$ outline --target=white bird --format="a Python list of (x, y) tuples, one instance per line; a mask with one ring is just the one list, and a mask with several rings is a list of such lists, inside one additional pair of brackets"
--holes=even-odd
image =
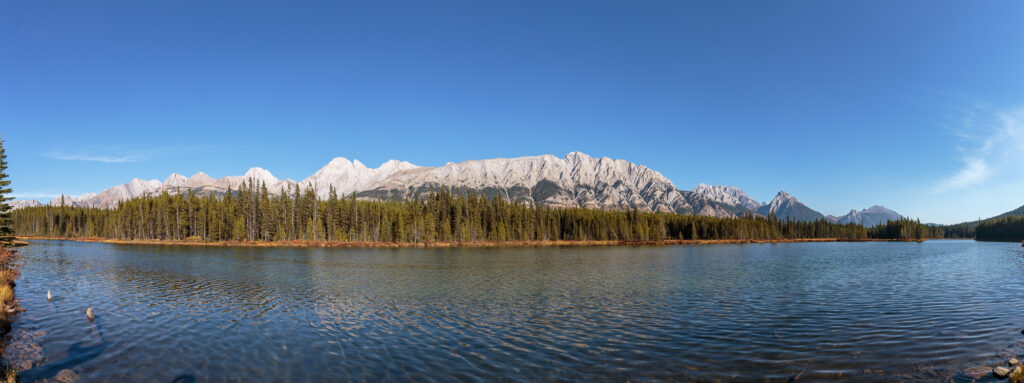
[(52, 301), (52, 295), (50, 291), (48, 290), (46, 297), (48, 301)]
[(87, 318), (90, 322), (94, 321), (95, 317), (92, 308), (87, 308)]

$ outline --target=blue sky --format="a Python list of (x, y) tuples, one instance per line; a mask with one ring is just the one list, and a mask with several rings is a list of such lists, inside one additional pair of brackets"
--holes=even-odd
[(392, 158), (433, 166), (453, 161), (576, 151), (630, 160), (658, 170), (686, 190), (701, 182), (740, 186), (756, 199), (767, 200), (783, 188), (826, 215), (880, 204), (927, 222), (951, 223), (999, 214), (1024, 203), (1024, 1), (825, 1), (465, 2), (53, 1), (14, 1), (0, 3), (0, 124), (17, 196), (45, 200), (60, 192), (73, 195), (100, 190), (136, 177), (163, 179), (172, 172), (190, 175), (201, 170), (215, 177), (240, 174), (253, 165), (267, 168), (280, 178), (303, 179), (338, 155), (374, 166)]

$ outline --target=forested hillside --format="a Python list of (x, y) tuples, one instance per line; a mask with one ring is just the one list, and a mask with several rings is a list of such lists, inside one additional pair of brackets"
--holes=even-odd
[(341, 197), (332, 189), (327, 200), (318, 199), (312, 189), (300, 190), (296, 187), (271, 194), (264, 185), (249, 181), (220, 198), (213, 195), (199, 196), (188, 192), (141, 197), (122, 202), (114, 209), (45, 206), (23, 208), (13, 212), (17, 235), (65, 237), (99, 237), (117, 239), (142, 239), (216, 241), (286, 241), (291, 240), (385, 242), (435, 242), (573, 240), (608, 240), (635, 241), (681, 239), (748, 239), (757, 240), (813, 238), (864, 239), (870, 238), (909, 239), (942, 236), (941, 228), (931, 228), (909, 220), (894, 221), (869, 230), (857, 224), (840, 225), (821, 220), (813, 222), (784, 221), (771, 217), (752, 216), (725, 218), (633, 211), (608, 211), (574, 208), (554, 208), (513, 203), (500, 198), (489, 198), (471, 193), (459, 195), (443, 190), (423, 199), (399, 201), (359, 200), (353, 196)]
[(995, 218), (983, 221), (975, 227), (976, 236), (977, 240), (996, 241), (1024, 241), (1024, 216), (1005, 215), (1000, 218)]

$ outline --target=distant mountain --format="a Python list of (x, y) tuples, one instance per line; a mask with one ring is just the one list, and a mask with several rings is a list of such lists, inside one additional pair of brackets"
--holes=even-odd
[[(226, 193), (228, 188), (238, 189), (245, 180), (254, 180), (258, 183), (265, 183), (270, 191), (279, 192), (281, 188), (296, 185), (296, 181), (288, 180), (279, 180), (268, 171), (258, 167), (250, 168), (243, 176), (231, 176), (218, 179), (214, 179), (201, 172), (187, 178), (179, 174), (172, 174), (163, 182), (156, 180), (145, 180), (136, 178), (125, 184), (115, 186), (98, 193), (88, 193), (75, 197), (65, 196), (68, 205), (99, 208), (113, 208), (121, 201), (142, 196), (158, 194), (165, 191), (171, 194), (175, 194), (179, 191), (191, 190), (195, 193), (202, 195), (213, 193), (218, 195)], [(49, 204), (53, 207), (54, 201)]]
[(1024, 206), (1022, 206), (1015, 209), (1005, 213), (996, 216), (991, 218), (1002, 218), (1010, 216), (1024, 216)]
[(310, 185), (314, 188), (317, 195), (323, 198), (328, 197), (329, 189), (333, 186), (339, 196), (345, 196), (349, 194), (375, 188), (384, 180), (399, 171), (418, 168), (416, 165), (405, 161), (389, 160), (377, 168), (369, 168), (357, 160), (350, 161), (343, 157), (337, 157), (313, 174), (302, 181), (302, 185)]
[(82, 206), (73, 200), (71, 196), (65, 195), (61, 195), (51, 200), (47, 205), (50, 206), (59, 207), (64, 206), (75, 207)]
[(968, 234), (973, 236), (975, 228), (981, 223), (985, 221), (995, 219), (1016, 216), (1024, 216), (1024, 205), (1015, 209), (989, 218), (977, 220), (961, 222), (961, 223), (946, 226), (957, 227), (964, 230)]
[[(705, 198), (702, 194), (678, 189), (659, 172), (627, 161), (592, 157), (575, 151), (564, 158), (547, 155), (530, 157), (473, 160), (436, 167), (420, 167), (405, 161), (390, 160), (375, 168), (369, 168), (356, 160), (336, 158), (300, 183), (290, 180), (280, 180), (263, 168), (251, 168), (243, 175), (215, 179), (201, 172), (187, 178), (179, 174), (172, 174), (163, 181), (136, 179), (100, 192), (65, 198), (67, 204), (86, 207), (111, 208), (124, 200), (163, 192), (174, 193), (187, 190), (201, 194), (223, 194), (230, 188), (237, 190), (244, 181), (251, 179), (267, 186), (269, 192), (277, 194), (283, 189), (298, 185), (313, 188), (318, 196), (326, 198), (332, 186), (340, 197), (354, 193), (361, 198), (421, 198), (433, 191), (448, 188), (461, 192), (473, 191), (491, 197), (498, 196), (517, 202), (559, 207), (577, 207), (607, 209), (631, 209), (717, 216), (733, 216), (747, 212), (746, 208), (731, 203)], [(18, 202), (19, 207), (32, 206), (31, 202)]]
[(866, 227), (872, 227), (886, 222), (890, 220), (897, 220), (904, 217), (896, 212), (879, 205), (876, 205), (866, 209), (858, 211), (852, 210), (845, 215), (838, 217), (830, 215), (825, 218), (831, 222), (843, 224), (852, 223), (860, 224)]
[[(824, 218), (821, 214), (807, 207), (786, 192), (781, 192), (769, 203), (761, 204), (737, 187), (700, 184), (691, 191), (679, 189), (658, 171), (622, 159), (596, 158), (580, 152), (573, 152), (562, 158), (550, 155), (472, 160), (435, 167), (419, 166), (404, 161), (388, 160), (376, 168), (370, 168), (358, 161), (337, 157), (300, 182), (279, 179), (264, 168), (254, 167), (239, 176), (231, 176), (215, 179), (200, 171), (189, 178), (174, 172), (163, 181), (137, 179), (96, 193), (89, 193), (74, 197), (64, 196), (65, 205), (111, 209), (123, 200), (166, 192), (172, 194), (188, 191), (201, 195), (223, 195), (230, 189), (237, 190), (246, 180), (253, 180), (273, 194), (296, 187), (312, 188), (319, 197), (327, 198), (332, 187), (338, 196), (354, 195), (364, 199), (399, 199), (422, 198), (440, 189), (452, 189), (459, 193), (471, 191), (491, 198), (500, 197), (514, 202), (559, 207), (576, 207), (615, 210), (638, 210), (725, 217), (747, 214), (775, 215), (781, 219), (812, 220)], [(12, 201), (14, 208), (39, 206), (38, 201)], [(844, 218), (836, 216), (837, 223)]]
[(28, 207), (32, 207), (43, 206), (39, 201), (32, 199), (34, 200), (15, 200), (8, 202), (12, 209), (16, 209)]
[(822, 214), (809, 208), (794, 197), (785, 191), (780, 191), (773, 199), (773, 200), (762, 205), (756, 211), (759, 215), (767, 216), (773, 213), (778, 219), (783, 220), (787, 219), (798, 221), (813, 221), (826, 218)]
[(1024, 205), (1015, 209), (986, 219), (967, 221), (951, 225), (945, 225), (946, 226), (947, 233), (953, 230), (958, 232), (965, 237), (974, 237), (975, 233), (975, 230), (981, 223), (989, 220), (1015, 216), (1024, 216)]
[(147, 181), (137, 178), (128, 183), (107, 189), (97, 194), (88, 194), (73, 198), (75, 204), (86, 207), (110, 208), (115, 206), (120, 201), (145, 195), (159, 191), (163, 184), (156, 180)]
[(753, 212), (762, 206), (760, 203), (747, 195), (744, 191), (737, 187), (716, 185), (711, 186), (702, 183), (693, 189), (693, 192), (707, 199), (729, 205), (740, 206)]
[(563, 158), (547, 155), (529, 157), (474, 160), (447, 164), (440, 167), (411, 167), (397, 171), (381, 180), (375, 187), (358, 193), (360, 197), (401, 198), (420, 198), (441, 188), (453, 188), (460, 191), (476, 191), (489, 197), (498, 196), (512, 201), (558, 207), (576, 207), (621, 210), (630, 209), (721, 216), (733, 216), (739, 211), (733, 206), (708, 200), (695, 193), (678, 189), (666, 178), (657, 171), (627, 161), (593, 157), (574, 151)]

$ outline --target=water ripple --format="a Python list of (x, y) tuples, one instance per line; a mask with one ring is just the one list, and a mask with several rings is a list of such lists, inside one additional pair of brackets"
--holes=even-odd
[[(17, 293), (27, 309), (13, 327), (43, 348), (35, 367), (25, 372), (23, 381), (49, 379), (62, 369), (74, 369), (86, 381), (223, 381), (227, 380), (316, 381), (621, 381), (822, 380), (909, 381), (965, 380), (964, 370), (1024, 353), (1024, 338), (1019, 334), (1024, 296), (1024, 251), (1010, 244), (940, 241), (922, 243), (824, 243), (657, 247), (479, 249), (266, 249), (127, 246), (40, 240), (22, 251), (24, 267)], [(95, 324), (84, 320), (88, 306), (98, 312)], [(57, 296), (51, 303), (44, 298), (47, 289)]]

